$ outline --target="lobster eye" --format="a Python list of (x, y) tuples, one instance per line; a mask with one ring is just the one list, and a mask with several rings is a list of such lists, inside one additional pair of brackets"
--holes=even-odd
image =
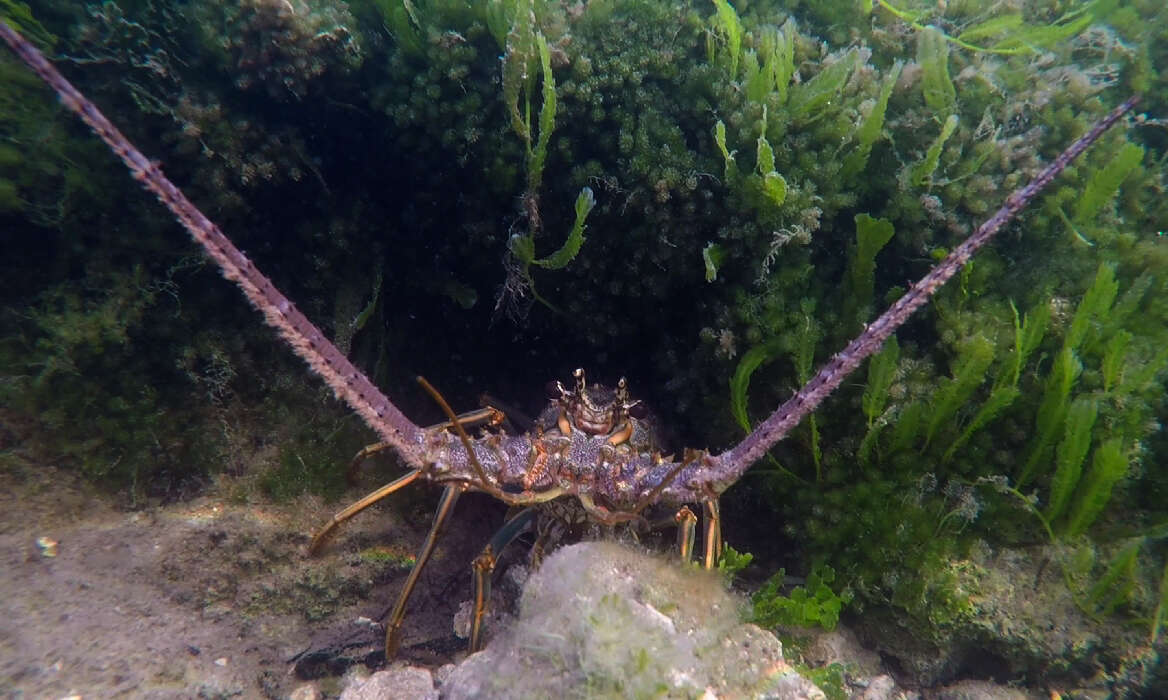
[(628, 413), (632, 418), (640, 420), (645, 419), (648, 415), (649, 411), (643, 402), (637, 401), (628, 407)]

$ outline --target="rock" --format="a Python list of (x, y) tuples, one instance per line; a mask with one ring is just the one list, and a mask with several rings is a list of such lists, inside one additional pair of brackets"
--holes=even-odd
[(802, 657), (804, 662), (813, 667), (821, 667), (833, 664), (843, 664), (849, 668), (850, 675), (867, 676), (878, 676), (884, 673), (884, 667), (878, 655), (860, 643), (854, 631), (844, 624), (840, 624), (831, 630), (800, 628), (780, 628), (780, 634), (788, 633), (796, 637), (809, 637), (810, 641), (802, 648)]
[(896, 696), (897, 687), (891, 676), (887, 675), (879, 675), (868, 680), (867, 686), (859, 695), (859, 700), (893, 700)]
[(777, 699), (824, 698), (823, 692), (782, 660), (782, 645), (773, 634), (738, 619), (741, 602), (729, 593), (719, 575), (639, 553), (614, 543), (590, 542), (559, 549), (528, 579), (522, 595), (519, 617), (511, 628), (500, 632), (482, 652), (471, 656), (453, 670), (441, 686), (443, 699), (555, 697), (587, 692), (590, 697), (761, 697)]
[(311, 684), (305, 684), (297, 687), (292, 691), (288, 697), (289, 700), (320, 700), (321, 696), (315, 686)]
[(929, 700), (1035, 700), (1043, 696), (1025, 692), (1019, 689), (997, 684), (990, 681), (964, 680), (933, 691), (928, 694)]
[(429, 670), (417, 667), (397, 667), (375, 673), (363, 680), (358, 680), (346, 687), (339, 700), (439, 700), (439, 695), (434, 686), (433, 679)]

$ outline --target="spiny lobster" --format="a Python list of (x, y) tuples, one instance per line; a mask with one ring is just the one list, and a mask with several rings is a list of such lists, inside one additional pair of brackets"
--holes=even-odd
[(545, 508), (562, 497), (575, 497), (576, 513), (603, 525), (642, 522), (648, 506), (660, 504), (677, 509), (682, 555), (688, 558), (697, 519), (684, 504), (701, 503), (707, 517), (703, 560), (712, 567), (721, 549), (718, 496), (822, 402), (868, 357), (1008, 222), (1027, 206), (1061, 171), (1135, 107), (1139, 97), (1132, 96), (1075, 141), (1028, 184), (1009, 196), (1000, 209), (843, 349), (836, 353), (812, 378), (737, 445), (720, 454), (688, 449), (680, 460), (663, 456), (640, 436), (641, 404), (630, 399), (624, 380), (607, 395), (587, 386), (581, 369), (572, 390), (559, 386), (543, 428), (521, 435), (485, 434), (472, 439), (464, 428), (469, 423), (498, 421), (500, 413), (491, 408), (457, 417), (438, 393), (426, 385), (449, 418), (448, 423), (426, 429), (414, 424), (305, 317), (159, 169), (138, 150), (22, 36), (0, 20), (2, 38), (122, 160), (137, 180), (161, 201), (292, 348), (411, 468), (405, 475), (337, 514), (314, 538), (311, 549), (317, 550), (336, 526), (375, 501), (421, 478), (446, 485), (431, 529), (386, 626), (386, 655), (392, 658), (399, 644), (406, 603), (458, 496), (465, 491), (482, 491), (509, 505), (526, 507), (506, 524), (475, 562), (475, 605), (471, 650), (481, 645), (481, 623), (496, 553)]

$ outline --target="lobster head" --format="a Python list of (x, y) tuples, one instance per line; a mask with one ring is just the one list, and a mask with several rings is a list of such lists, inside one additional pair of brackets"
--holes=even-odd
[(550, 396), (559, 408), (558, 422), (561, 433), (568, 434), (574, 429), (592, 435), (602, 436), (621, 432), (630, 418), (643, 419), (647, 414), (647, 409), (640, 400), (630, 400), (626, 379), (622, 377), (614, 388), (598, 384), (588, 386), (583, 368), (574, 370), (574, 388), (569, 390), (559, 381), (552, 382)]

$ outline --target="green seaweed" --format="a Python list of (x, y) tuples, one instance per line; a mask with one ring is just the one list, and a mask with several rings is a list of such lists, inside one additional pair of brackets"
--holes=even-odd
[[(793, 341), (792, 358), (797, 378), (800, 384), (804, 384), (811, 379), (814, 366), (815, 349), (822, 335), (821, 327), (813, 315), (814, 307), (806, 301), (802, 306), (803, 318), (796, 328)], [(822, 479), (822, 451), (817, 416), (813, 413), (806, 418), (809, 441), (809, 445), (815, 470), (817, 483)]]
[(485, 7), (485, 19), (488, 30), (495, 39), (500, 50), (506, 50), (507, 36), (514, 22), (517, 9), (524, 4), (522, 0), (486, 0)]
[(764, 105), (759, 138), (756, 141), (756, 168), (761, 179), (761, 189), (771, 206), (777, 208), (783, 205), (787, 195), (787, 183), (784, 177), (775, 170), (775, 158), (774, 151), (766, 137), (767, 125), (767, 109)]
[(575, 202), (575, 218), (573, 226), (563, 245), (554, 252), (545, 257), (537, 259), (533, 258), (534, 248), (531, 248), (531, 258), (527, 258), (526, 262), (551, 270), (557, 270), (566, 267), (578, 254), (585, 240), (584, 233), (587, 217), (595, 206), (595, 200), (593, 192), (590, 187), (583, 187)]
[(908, 450), (917, 438), (925, 424), (925, 416), (928, 408), (924, 402), (915, 401), (903, 407), (900, 411), (894, 426), (889, 448), (890, 453), (896, 453)]
[(747, 99), (760, 103), (773, 91), (774, 79), (772, 67), (765, 63), (761, 63), (755, 50), (748, 50), (743, 52), (742, 60), (743, 70), (743, 82)]
[(872, 108), (855, 133), (856, 147), (844, 160), (841, 170), (841, 176), (847, 178), (853, 177), (864, 170), (867, 164), (873, 145), (881, 137), (889, 100), (898, 80), (904, 64), (897, 60), (882, 81), (880, 92)]
[[(731, 79), (737, 79), (738, 68), (744, 30), (742, 23), (734, 7), (726, 0), (712, 0), (715, 7), (715, 14), (711, 16), (709, 21), (710, 27), (707, 43), (707, 54), (712, 63), (717, 56), (723, 56)], [(725, 46), (724, 52), (716, 48), (719, 42)]]
[(855, 306), (858, 315), (867, 315), (872, 305), (875, 283), (876, 254), (893, 239), (895, 230), (891, 221), (884, 219), (876, 219), (867, 214), (857, 214), (854, 219), (856, 228), (856, 241), (849, 251), (849, 276), (852, 295), (849, 303)]
[(1019, 384), (1023, 367), (1042, 341), (1049, 318), (1049, 304), (1041, 303), (1032, 308), (1020, 322), (1016, 307), (1011, 303), (1014, 334), (1013, 351), (1000, 369), (989, 395), (963, 429), (959, 437), (953, 441), (942, 457), (942, 462), (949, 463), (961, 448), (968, 443), (975, 433), (985, 428), (1010, 407), (1022, 394)]
[(1155, 609), (1152, 615), (1149, 637), (1149, 645), (1154, 646), (1157, 642), (1159, 638), (1161, 629), (1168, 619), (1168, 561), (1166, 561), (1161, 576), (1158, 589), (1159, 595)]
[(725, 124), (719, 119), (714, 126), (715, 142), (724, 160), (726, 181), (745, 195), (747, 200), (762, 214), (776, 215), (787, 199), (788, 191), (788, 181), (775, 170), (776, 164), (775, 152), (767, 137), (768, 109), (764, 104), (759, 125), (759, 134), (755, 139), (755, 168), (753, 172), (740, 177), (735, 162), (736, 151), (728, 150)]
[(30, 6), (26, 3), (15, 0), (0, 0), (0, 18), (44, 51), (52, 51), (58, 41), (57, 37), (50, 32), (33, 16)]
[(949, 46), (940, 30), (930, 26), (917, 34), (917, 62), (921, 68), (921, 82), (924, 101), (936, 117), (944, 117), (948, 119), (956, 110), (956, 90), (948, 73)]
[(1161, 347), (1146, 361), (1133, 361), (1126, 367), (1124, 377), (1117, 394), (1124, 395), (1134, 391), (1142, 391), (1148, 389), (1168, 367), (1168, 347)]
[[(532, 195), (540, 190), (549, 141), (555, 128), (557, 104), (556, 88), (547, 41), (536, 25), (533, 0), (527, 0), (515, 6), (513, 24), (507, 36), (502, 73), (503, 99), (509, 115), (512, 128), (524, 143), (527, 177), (527, 192)], [(536, 66), (538, 66), (542, 80), (540, 112), (538, 118), (538, 134), (533, 136), (531, 105), (534, 88)]]
[(1036, 419), (1036, 434), (1031, 442), (1030, 454), (1016, 480), (1018, 488), (1025, 486), (1036, 475), (1037, 467), (1049, 454), (1049, 450), (1059, 430), (1064, 424), (1069, 407), (1071, 392), (1083, 369), (1082, 364), (1071, 348), (1065, 347), (1056, 356), (1044, 383), (1045, 387), (1042, 400), (1038, 408)]
[(954, 364), (953, 375), (936, 393), (931, 403), (931, 409), (925, 435), (925, 447), (929, 445), (940, 430), (951, 423), (959, 408), (967, 403), (971, 395), (986, 379), (987, 371), (994, 356), (994, 345), (984, 336), (979, 334), (974, 336), (961, 348)]
[(508, 240), (508, 249), (518, 264), (514, 271), (521, 283), (532, 294), (533, 298), (551, 310), (559, 313), (560, 310), (537, 292), (530, 269), (532, 265), (551, 270), (561, 270), (573, 261), (579, 253), (585, 240), (584, 234), (587, 217), (596, 204), (592, 189), (584, 186), (577, 197), (575, 205), (575, 221), (564, 243), (556, 251), (542, 258), (535, 258), (535, 241), (533, 233), (513, 234)]
[(723, 248), (717, 244), (710, 242), (702, 249), (702, 257), (704, 266), (706, 282), (714, 282), (717, 278), (718, 270), (725, 258), (725, 252)]
[(1129, 462), (1119, 438), (1113, 438), (1101, 444), (1095, 451), (1091, 468), (1083, 482), (1077, 490), (1075, 503), (1070, 512), (1063, 531), (1069, 538), (1083, 535), (1099, 516), (1109, 501), (1114, 487), (1127, 473)]
[(1024, 21), (1022, 14), (1011, 12), (984, 21), (965, 28), (955, 39), (960, 42), (967, 44), (1005, 33), (1013, 33), (1022, 28)]
[[(550, 53), (546, 38), (542, 33), (536, 32), (536, 38), (542, 74), (542, 101), (539, 117), (539, 133), (535, 145), (528, 154), (528, 192), (537, 192), (541, 185), (548, 144), (555, 127), (555, 119), (557, 106), (556, 87), (550, 60)], [(579, 200), (577, 206), (577, 217), (579, 220)]]
[(1117, 5), (1117, 0), (1108, 0), (1089, 3), (1085, 6), (1066, 13), (1048, 25), (1018, 25), (1004, 28), (1003, 35), (999, 40), (985, 48), (985, 52), (998, 53), (1020, 53), (1037, 51), (1048, 48), (1077, 35), (1089, 28), (1092, 24), (1106, 16)]
[[(771, 35), (774, 41), (773, 50), (769, 51), (770, 59), (774, 66), (773, 70), (775, 97), (778, 105), (784, 105), (787, 101), (789, 93), (789, 87), (796, 70), (794, 58), (794, 52), (797, 29), (794, 19), (789, 17), (777, 33)], [(765, 34), (763, 46), (767, 46)]]
[(718, 570), (727, 581), (734, 579), (737, 575), (751, 564), (754, 558), (753, 554), (746, 552), (739, 552), (728, 544), (724, 544), (722, 556), (719, 560), (717, 566)]
[(888, 398), (888, 391), (895, 379), (899, 358), (899, 345), (894, 335), (885, 344), (881, 351), (873, 356), (869, 362), (867, 381), (861, 399), (861, 406), (867, 419), (869, 430), (873, 427), (877, 420), (884, 411)]
[(942, 126), (941, 131), (928, 149), (923, 159), (910, 167), (910, 182), (917, 187), (928, 188), (933, 184), (933, 176), (938, 167), (941, 155), (945, 144), (954, 133), (958, 125), (959, 119), (956, 114), (950, 114)]
[(1094, 170), (1076, 202), (1071, 220), (1073, 226), (1080, 229), (1095, 219), (1104, 206), (1114, 198), (1123, 182), (1130, 177), (1144, 158), (1145, 149), (1126, 141), (1117, 154), (1101, 167)]
[(822, 115), (831, 104), (833, 99), (841, 92), (853, 72), (860, 64), (860, 52), (855, 49), (850, 49), (835, 57), (834, 61), (824, 66), (822, 70), (809, 80), (791, 87), (788, 108), (793, 119), (804, 123), (812, 121)]
[(752, 375), (759, 367), (775, 358), (778, 354), (781, 348), (777, 342), (772, 342), (765, 345), (754, 347), (743, 354), (729, 383), (731, 412), (738, 424), (744, 432), (749, 433), (753, 428), (747, 412), (747, 393)]
[(371, 297), (369, 301), (357, 315), (353, 319), (350, 324), (352, 333), (360, 332), (365, 326), (371, 318), (379, 300), (382, 283), (382, 269), (379, 265), (376, 270)]
[(399, 48), (411, 56), (420, 57), (424, 55), (425, 44), (424, 29), (412, 4), (409, 0), (398, 2), (391, 0), (375, 0), (374, 4), (378, 10), (388, 32)]
[(867, 381), (861, 399), (861, 407), (867, 419), (867, 431), (857, 451), (857, 455), (865, 465), (870, 463), (871, 453), (882, 430), (886, 423), (880, 419), (884, 412), (888, 399), (888, 392), (895, 379), (899, 361), (899, 345), (895, 336), (891, 336), (880, 351), (869, 360)]
[(1088, 613), (1098, 617), (1110, 614), (1119, 606), (1129, 601), (1136, 586), (1136, 569), (1139, 552), (1144, 543), (1144, 538), (1137, 538), (1126, 546), (1116, 555), (1103, 573), (1079, 600), (1080, 606)]
[(953, 441), (942, 457), (942, 461), (947, 463), (951, 461), (958, 451), (972, 438), (974, 434), (983, 429), (1011, 406), (1023, 393), (1015, 386), (1004, 385), (994, 387), (977, 412), (964, 427), (959, 437)]
[[(937, 30), (943, 40), (963, 49), (975, 52), (1005, 55), (1033, 53), (1053, 46), (1083, 32), (1096, 22), (1102, 20), (1118, 6), (1118, 0), (1097, 0), (1066, 12), (1049, 24), (1027, 24), (1022, 15), (1007, 8), (1006, 13), (966, 27), (958, 36), (954, 37)], [(885, 0), (874, 0), (877, 5), (920, 32), (930, 29), (923, 24), (928, 15), (928, 11), (915, 12), (898, 7)], [(992, 44), (983, 41), (998, 37)], [(862, 0), (867, 4), (873, 0)]]
[(1010, 376), (1010, 382), (1011, 386), (1017, 386), (1022, 370), (1028, 359), (1039, 346), (1045, 334), (1050, 319), (1050, 304), (1041, 302), (1028, 311), (1020, 324), (1016, 307), (1011, 303), (1015, 333), (1015, 339)]
[(731, 151), (727, 148), (725, 124), (719, 119), (715, 124), (715, 142), (723, 156), (725, 169), (724, 176), (729, 181), (736, 173), (735, 155), (736, 151)]
[(1130, 327), (1149, 289), (1154, 283), (1152, 275), (1146, 271), (1133, 281), (1099, 322), (1099, 331), (1100, 337), (1109, 338), (1121, 331), (1126, 327)]
[(787, 102), (788, 87), (795, 70), (794, 59), (794, 21), (789, 19), (783, 30), (773, 27), (764, 27), (760, 33), (758, 51), (745, 50), (742, 57), (743, 73), (743, 82), (748, 100), (758, 103), (764, 103), (769, 97), (774, 96), (775, 104), (782, 106)]
[(1050, 522), (1054, 522), (1060, 518), (1068, 505), (1081, 477), (1083, 462), (1091, 445), (1093, 429), (1098, 415), (1098, 401), (1088, 398), (1080, 398), (1071, 403), (1066, 415), (1064, 436), (1056, 450), (1056, 469), (1051, 481), (1049, 501), (1044, 517)]
[(1064, 347), (1077, 351), (1086, 341), (1097, 337), (1096, 329), (1104, 322), (1116, 298), (1118, 291), (1118, 285), (1113, 267), (1105, 263), (1099, 266), (1093, 282), (1077, 307), (1064, 341)]
[(758, 41), (758, 50), (748, 49), (742, 54), (743, 77), (742, 81), (747, 99), (763, 105), (772, 96), (776, 105), (781, 106), (786, 103), (790, 81), (795, 72), (794, 57), (794, 38), (795, 30), (792, 18), (788, 20), (783, 29), (770, 26), (761, 29)]
[(775, 167), (775, 163), (774, 152), (767, 139), (765, 134), (766, 116), (766, 110), (764, 106), (764, 113), (761, 132), (756, 142), (756, 167), (760, 175), (774, 171)]
[(805, 585), (793, 588), (789, 595), (784, 596), (781, 592), (786, 573), (782, 568), (764, 584), (752, 597), (752, 621), (761, 626), (771, 628), (781, 625), (793, 625), (803, 627), (818, 627), (830, 631), (838, 624), (840, 613), (853, 598), (853, 594), (847, 589), (837, 593), (830, 585), (836, 580), (836, 573), (831, 566), (823, 565), (812, 568)]
[(502, 81), (503, 97), (512, 128), (525, 143), (529, 154), (531, 150), (530, 95), (534, 80), (534, 67), (540, 59), (537, 43), (535, 22), (532, 0), (520, 0), (514, 11), (512, 24), (507, 36), (502, 64)]
[(1101, 366), (1101, 372), (1103, 380), (1103, 391), (1108, 394), (1121, 385), (1126, 364), (1127, 356), (1127, 350), (1134, 336), (1131, 332), (1120, 329), (1107, 341)]
[(758, 170), (758, 174), (763, 177), (763, 191), (774, 206), (781, 207), (787, 198), (787, 181), (778, 173), (774, 169), (774, 149), (766, 138), (766, 109), (764, 105), (763, 112), (763, 129), (759, 134), (756, 143), (755, 166)]

